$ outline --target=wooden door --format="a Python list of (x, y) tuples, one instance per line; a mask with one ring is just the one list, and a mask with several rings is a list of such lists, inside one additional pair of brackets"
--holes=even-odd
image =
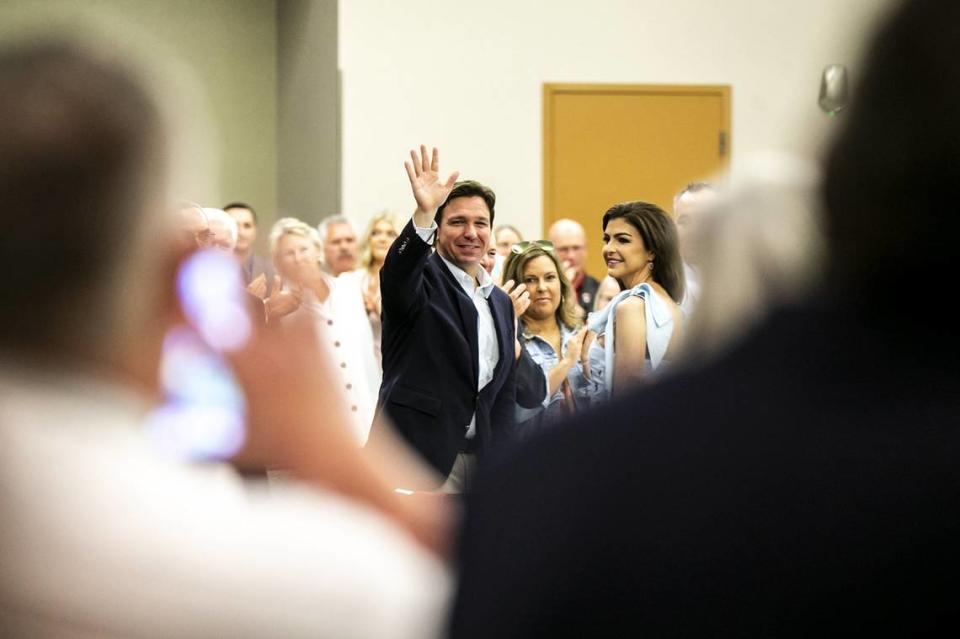
[(599, 278), (607, 272), (601, 254), (601, 219), (604, 212), (615, 203), (631, 200), (644, 200), (654, 203), (672, 215), (672, 198), (686, 183), (708, 177), (725, 167), (729, 159), (730, 87), (724, 86), (611, 85), (545, 84), (543, 94), (544, 124), (544, 155), (543, 232), (558, 218), (572, 218), (583, 224), (588, 236), (587, 271)]

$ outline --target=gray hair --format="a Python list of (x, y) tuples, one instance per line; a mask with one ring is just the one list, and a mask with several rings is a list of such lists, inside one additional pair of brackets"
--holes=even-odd
[(703, 191), (716, 192), (717, 190), (716, 186), (710, 182), (702, 181), (695, 181), (687, 184), (673, 197), (673, 205), (675, 209), (679, 199), (688, 193), (695, 193)]
[(238, 239), (238, 225), (235, 219), (224, 211), (216, 208), (203, 207), (201, 210), (206, 217), (209, 224), (219, 224), (225, 226), (229, 232), (232, 244), (235, 245)]
[(703, 223), (697, 228), (693, 240), (701, 244), (701, 294), (684, 335), (684, 352), (687, 357), (703, 358), (715, 355), (757, 326), (772, 308), (800, 302), (817, 284), (822, 276), (824, 246), (816, 188), (820, 180), (818, 167), (803, 158), (775, 152), (762, 152), (746, 157), (724, 191), (718, 191), (718, 205), (705, 213)]
[(328, 230), (331, 226), (346, 225), (355, 231), (352, 223), (346, 216), (338, 214), (330, 216), (321, 221), (317, 228), (320, 237), (321, 245), (326, 241)]

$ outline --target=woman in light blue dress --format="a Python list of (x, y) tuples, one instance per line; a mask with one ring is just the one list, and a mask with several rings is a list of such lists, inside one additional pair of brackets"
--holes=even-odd
[(584, 347), (582, 370), (589, 382), (580, 394), (592, 402), (603, 401), (630, 388), (655, 373), (677, 350), (681, 336), (681, 317), (678, 303), (683, 297), (684, 279), (675, 225), (669, 215), (653, 204), (637, 201), (618, 204), (609, 209), (603, 217), (603, 252), (609, 275), (618, 281), (621, 291), (603, 310), (590, 315), (587, 325), (590, 332)]

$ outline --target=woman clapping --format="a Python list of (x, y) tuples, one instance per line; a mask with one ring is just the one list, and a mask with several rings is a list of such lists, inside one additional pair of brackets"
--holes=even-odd
[(523, 284), (531, 302), (520, 318), (518, 334), (520, 343), (531, 357), (543, 370), (547, 380), (547, 394), (542, 406), (532, 409), (518, 408), (517, 420), (525, 434), (535, 427), (576, 409), (574, 394), (586, 383), (578, 366), (583, 340), (583, 331), (579, 329), (579, 319), (576, 309), (576, 300), (571, 286), (553, 252), (553, 244), (548, 241), (543, 240), (534, 242), (521, 242), (513, 246), (504, 268), (504, 276), (508, 290), (513, 282)]

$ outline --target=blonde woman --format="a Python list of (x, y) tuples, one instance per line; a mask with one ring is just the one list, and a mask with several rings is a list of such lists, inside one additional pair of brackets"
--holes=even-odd
[(373, 333), (374, 349), (377, 362), (381, 364), (381, 315), (380, 272), (389, 249), (398, 234), (396, 218), (388, 211), (382, 211), (374, 216), (369, 223), (361, 243), (361, 287), (365, 309)]
[(322, 252), (320, 238), (316, 229), (295, 218), (282, 218), (275, 223), (270, 233), (270, 243), (276, 271), (283, 279), (283, 289), (300, 290), (300, 307), (295, 313), (307, 313), (315, 321), (319, 338), (340, 374), (339, 393), (352, 418), (356, 437), (361, 444), (366, 441), (372, 419), (380, 383), (380, 371), (370, 346), (372, 338), (361, 301), (351, 286), (340, 278), (333, 278), (321, 268), (320, 259)]
[(545, 422), (575, 411), (575, 395), (586, 383), (578, 364), (584, 337), (577, 308), (575, 293), (554, 253), (553, 243), (543, 240), (514, 244), (504, 268), (504, 277), (508, 280), (523, 285), (531, 302), (520, 318), (518, 334), (520, 343), (533, 360), (541, 367), (547, 380), (547, 393), (542, 405), (532, 409), (517, 407), (517, 422), (523, 424), (521, 430), (526, 434)]

